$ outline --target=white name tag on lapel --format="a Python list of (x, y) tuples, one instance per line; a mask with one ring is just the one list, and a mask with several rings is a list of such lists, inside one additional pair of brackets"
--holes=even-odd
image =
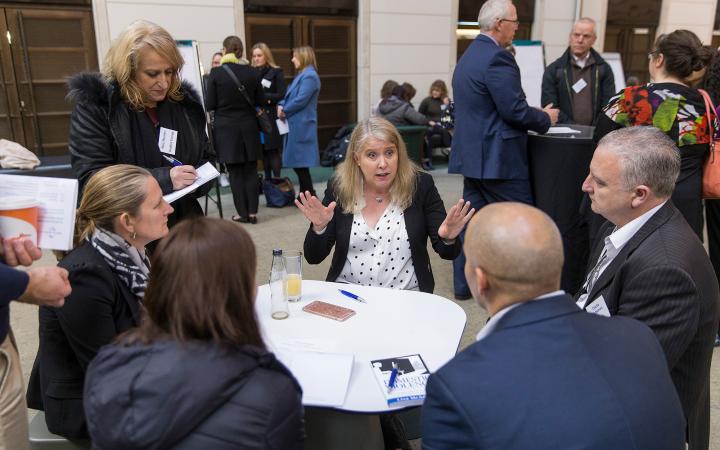
[(263, 78), (261, 81), (261, 85), (265, 88), (270, 88), (272, 84), (273, 83), (269, 80)]
[(574, 93), (579, 93), (587, 86), (587, 82), (583, 79), (581, 77), (572, 87), (572, 89), (576, 92)]
[(166, 154), (175, 155), (176, 151), (176, 147), (177, 141), (178, 131), (161, 127), (159, 134), (158, 145), (160, 152)]
[(611, 315), (604, 299), (602, 295), (601, 295), (592, 302), (586, 307), (586, 311), (595, 314), (606, 317), (610, 317)]

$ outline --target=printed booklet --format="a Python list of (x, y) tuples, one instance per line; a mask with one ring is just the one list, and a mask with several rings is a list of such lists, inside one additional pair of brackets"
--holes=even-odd
[[(408, 406), (421, 405), (425, 398), (425, 392), (427, 381), (430, 373), (422, 358), (419, 354), (376, 360), (371, 361), (373, 371), (387, 402), (388, 406)], [(389, 389), (389, 385), (393, 370), (393, 363), (397, 366), (397, 372), (393, 387)]]

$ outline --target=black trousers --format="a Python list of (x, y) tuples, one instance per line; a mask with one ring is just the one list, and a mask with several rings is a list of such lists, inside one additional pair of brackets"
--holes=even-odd
[(239, 216), (246, 218), (250, 215), (257, 215), (258, 207), (258, 189), (257, 166), (256, 160), (240, 163), (225, 163), (228, 170), (230, 185), (236, 210)]
[(299, 187), (299, 192), (310, 191), (314, 196), (315, 193), (309, 168), (293, 168), (298, 177), (300, 186)]

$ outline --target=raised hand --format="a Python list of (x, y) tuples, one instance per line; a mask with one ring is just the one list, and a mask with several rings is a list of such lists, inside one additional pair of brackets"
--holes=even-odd
[(471, 203), (460, 198), (457, 203), (450, 208), (445, 219), (438, 229), (438, 235), (443, 239), (448, 240), (452, 240), (456, 238), (475, 213), (475, 209), (471, 207)]
[(305, 216), (308, 220), (312, 222), (315, 231), (322, 231), (332, 219), (334, 215), (334, 210), (336, 206), (336, 201), (331, 202), (328, 206), (324, 206), (320, 200), (316, 197), (311, 195), (312, 194), (308, 191), (298, 193), (300, 198), (295, 200), (295, 204)]
[(197, 174), (195, 168), (191, 165), (184, 165), (171, 168), (170, 172), (170, 176), (174, 191), (181, 189), (194, 183), (197, 178)]

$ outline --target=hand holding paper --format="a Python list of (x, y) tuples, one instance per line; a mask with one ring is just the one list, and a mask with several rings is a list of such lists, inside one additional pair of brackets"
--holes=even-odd
[[(212, 163), (208, 162), (195, 170), (197, 177), (193, 183), (181, 189), (164, 196), (165, 201), (171, 203), (183, 197), (204, 184), (218, 177), (220, 174)], [(186, 166), (179, 166), (172, 169), (179, 169)]]

